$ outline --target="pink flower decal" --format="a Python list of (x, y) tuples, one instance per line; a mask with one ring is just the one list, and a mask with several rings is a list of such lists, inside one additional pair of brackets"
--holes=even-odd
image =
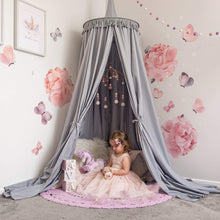
[(116, 139), (114, 139), (114, 141), (115, 145), (120, 145), (121, 144), (121, 140), (118, 138)]
[(163, 94), (163, 91), (158, 90), (160, 89), (154, 88), (153, 91), (153, 97), (157, 99), (161, 98)]
[(74, 87), (69, 77), (68, 71), (67, 71), (65, 67), (63, 70), (58, 67), (57, 66), (54, 70), (52, 69), (49, 70), (46, 76), (45, 81), (46, 93), (50, 94), (49, 95), (49, 100), (56, 106), (62, 106), (70, 102), (72, 95), (72, 94)]
[(178, 116), (172, 120), (169, 120), (162, 125), (163, 135), (166, 145), (168, 152), (175, 158), (186, 155), (192, 150), (195, 148), (197, 141), (197, 134), (196, 130), (192, 127), (192, 125), (189, 120), (182, 116)]
[(174, 71), (175, 71), (175, 66), (177, 65), (177, 61), (175, 60), (177, 52), (177, 48), (162, 44), (155, 44), (147, 53), (144, 58), (145, 67), (146, 69), (147, 75), (151, 82), (152, 84), (155, 80), (158, 81), (163, 81), (167, 79), (165, 78), (172, 76)]
[(182, 33), (182, 37), (184, 41), (185, 39), (185, 42), (192, 42), (196, 40), (197, 40), (198, 36), (198, 33), (194, 31), (194, 27), (190, 24), (189, 24), (183, 29)]

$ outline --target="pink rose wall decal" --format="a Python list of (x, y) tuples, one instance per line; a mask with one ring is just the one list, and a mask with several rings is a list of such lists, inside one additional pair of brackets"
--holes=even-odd
[(177, 64), (177, 60), (175, 60), (177, 53), (177, 48), (162, 44), (155, 44), (147, 53), (144, 57), (144, 61), (147, 74), (148, 78), (150, 79), (152, 84), (155, 80), (158, 81), (163, 81), (167, 78), (173, 75), (175, 68)]
[(172, 120), (169, 120), (162, 125), (163, 136), (168, 152), (175, 158), (186, 155), (192, 150), (195, 148), (197, 141), (197, 134), (196, 130), (192, 126), (192, 125), (189, 120), (182, 116), (178, 116)]
[(72, 91), (73, 93), (74, 86), (69, 77), (68, 70), (67, 72), (66, 68), (62, 69), (58, 67), (54, 68), (56, 69), (50, 69), (47, 74), (45, 80), (46, 93), (50, 94), (49, 95), (49, 100), (56, 106), (62, 106), (70, 102), (72, 95)]

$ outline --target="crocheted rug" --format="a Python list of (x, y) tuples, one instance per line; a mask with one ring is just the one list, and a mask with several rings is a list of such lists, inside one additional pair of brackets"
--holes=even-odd
[(111, 199), (107, 198), (103, 199), (95, 199), (88, 196), (79, 194), (75, 192), (68, 192), (68, 193), (60, 189), (51, 189), (47, 191), (40, 194), (42, 197), (48, 200), (53, 202), (71, 206), (74, 206), (88, 208), (101, 208), (110, 209), (129, 208), (133, 208), (150, 206), (162, 203), (172, 198), (173, 197), (164, 193), (155, 193), (155, 194), (142, 197), (135, 198), (117, 199)]

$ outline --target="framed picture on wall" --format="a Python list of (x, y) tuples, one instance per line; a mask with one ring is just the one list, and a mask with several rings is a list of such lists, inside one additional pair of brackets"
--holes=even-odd
[(45, 43), (46, 43), (45, 39), (46, 33), (46, 12), (43, 10), (21, 0), (15, 0), (15, 41), (14, 39), (15, 44), (15, 46), (14, 44), (15, 49), (34, 54), (41, 56), (45, 56), (46, 54), (46, 47)]
[(0, 0), (0, 45), (3, 44), (3, 0)]

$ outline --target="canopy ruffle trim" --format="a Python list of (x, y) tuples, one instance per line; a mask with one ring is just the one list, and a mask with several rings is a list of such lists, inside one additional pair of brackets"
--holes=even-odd
[(130, 28), (136, 30), (137, 32), (139, 28), (139, 24), (135, 21), (129, 19), (119, 18), (100, 18), (98, 19), (94, 19), (86, 22), (83, 26), (84, 30), (83, 29), (83, 33), (90, 30), (90, 29), (97, 28), (102, 28), (115, 26), (120, 27)]

